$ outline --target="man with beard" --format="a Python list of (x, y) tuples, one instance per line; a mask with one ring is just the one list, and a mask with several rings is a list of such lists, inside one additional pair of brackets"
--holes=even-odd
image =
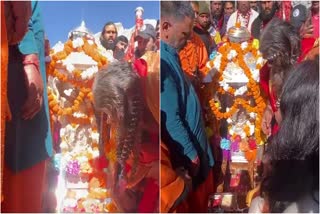
[[(301, 61), (307, 59), (313, 59), (319, 52), (319, 2), (317, 1), (312, 1), (309, 16), (308, 16), (306, 21), (304, 22), (300, 28), (300, 37), (302, 38), (301, 43), (301, 51), (302, 53), (298, 61), (300, 62)], [(301, 13), (298, 14), (295, 8), (301, 6), (302, 5), (298, 5), (294, 8), (292, 16), (297, 15), (295, 19), (291, 19), (291, 21), (300, 23), (301, 25), (301, 22), (299, 22), (299, 16), (301, 16)]]
[(101, 35), (99, 40), (102, 46), (107, 50), (114, 50), (115, 45), (115, 41), (117, 37), (118, 34), (116, 26), (113, 22), (107, 22), (104, 26), (102, 30)]
[(226, 31), (227, 23), (230, 17), (235, 10), (234, 3), (233, 1), (225, 1), (224, 4), (224, 12), (223, 23), (222, 27), (220, 31), (221, 37), (223, 37), (226, 33)]
[(117, 37), (115, 43), (114, 53), (113, 54), (114, 58), (120, 61), (122, 61), (123, 60), (125, 55), (125, 51), (128, 45), (128, 41), (127, 37), (123, 36), (125, 35), (121, 35)]
[[(186, 45), (180, 50), (179, 55), (180, 60), (182, 69), (190, 80), (195, 88), (197, 94), (200, 100), (201, 106), (204, 107), (205, 102), (204, 97), (205, 99), (205, 91), (202, 82), (203, 79), (206, 75), (206, 64), (208, 60), (208, 56), (206, 47), (199, 35), (194, 32), (192, 32), (191, 38), (188, 40)], [(199, 1), (191, 1), (191, 5), (195, 13), (195, 18), (199, 17), (198, 16), (199, 10)], [(194, 22), (194, 26), (198, 23)]]
[(250, 5), (251, 9), (252, 9), (259, 13), (258, 2), (256, 1), (250, 1)]
[(216, 45), (211, 36), (208, 30), (209, 30), (210, 26), (210, 12), (206, 2), (199, 2), (199, 14), (197, 18), (197, 22), (195, 26), (193, 28), (194, 32), (198, 34), (202, 40), (206, 47), (208, 56), (210, 55), (213, 50), (216, 46)]
[(232, 27), (236, 25), (237, 22), (240, 22), (241, 26), (246, 27), (251, 33), (251, 27), (253, 22), (259, 15), (257, 12), (250, 8), (250, 4), (249, 1), (239, 1), (238, 4), (238, 10), (231, 15), (228, 21), (227, 26), (227, 31)]
[(156, 32), (154, 28), (151, 24), (145, 24), (141, 32), (140, 30), (135, 38), (135, 42), (136, 40), (138, 44), (135, 50), (135, 58), (137, 59), (141, 57), (148, 51), (152, 51), (156, 50)]
[(258, 17), (254, 20), (252, 24), (251, 33), (254, 38), (259, 39), (260, 37), (261, 32), (265, 27), (270, 20), (274, 17), (278, 9), (278, 3), (274, 1), (262, 1), (260, 4), (260, 13)]
[(217, 30), (219, 33), (221, 29), (223, 24), (223, 11), (222, 2), (220, 1), (211, 1), (210, 4), (211, 10), (212, 26), (216, 32)]

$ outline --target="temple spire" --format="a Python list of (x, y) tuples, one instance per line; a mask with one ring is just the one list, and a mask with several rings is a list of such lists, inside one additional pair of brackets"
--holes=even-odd
[(75, 28), (71, 31), (69, 33), (69, 38), (75, 39), (76, 38), (85, 36), (89, 35), (89, 36), (91, 35), (92, 37), (93, 33), (86, 27), (85, 21), (83, 20), (82, 20), (80, 26), (79, 26)]

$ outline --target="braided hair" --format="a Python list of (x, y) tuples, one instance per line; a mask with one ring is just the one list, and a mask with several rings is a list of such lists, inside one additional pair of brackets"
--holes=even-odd
[(269, 64), (272, 65), (271, 72), (271, 80), (276, 93), (277, 97), (280, 97), (283, 85), (287, 77), (290, 70), (292, 70), (293, 66), (296, 62), (300, 54), (300, 38), (298, 33), (293, 26), (286, 22), (276, 18), (269, 22), (267, 26), (264, 30), (261, 36), (260, 45), (260, 50), (266, 60), (267, 59)]
[(131, 154), (134, 156), (134, 164), (132, 174), (133, 176), (138, 157), (138, 150), (137, 146), (140, 144), (141, 138), (141, 128), (143, 105), (143, 97), (140, 80), (139, 76), (135, 73), (127, 62), (115, 62), (110, 64), (107, 68), (102, 70), (97, 73), (93, 86), (94, 103), (96, 111), (102, 111), (109, 115), (111, 122), (116, 128), (115, 138), (117, 145), (116, 153), (117, 159), (117, 164), (116, 171), (118, 178), (127, 180), (127, 176), (125, 170), (125, 164)]

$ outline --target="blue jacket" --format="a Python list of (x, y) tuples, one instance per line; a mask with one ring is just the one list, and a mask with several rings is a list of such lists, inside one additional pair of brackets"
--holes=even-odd
[(170, 152), (175, 155), (173, 165), (179, 165), (178, 161), (175, 157), (180, 156), (178, 159), (183, 160), (182, 165), (186, 166), (188, 161), (194, 160), (198, 154), (201, 164), (199, 176), (205, 179), (210, 168), (214, 164), (212, 152), (207, 139), (202, 118), (200, 102), (199, 101), (194, 88), (188, 78), (184, 74), (181, 68), (179, 57), (175, 49), (163, 42), (161, 42), (161, 133), (162, 139), (172, 151)]
[[(39, 9), (38, 1), (32, 1), (32, 15), (29, 22), (29, 30), (24, 37), (18, 46), (10, 46), (9, 51), (8, 76), (8, 99), (12, 116), (12, 120), (6, 123), (5, 150), (5, 158), (6, 164), (12, 171), (19, 171), (30, 167), (46, 159), (52, 155), (52, 139), (50, 127), (46, 78), (44, 44), (44, 30), (41, 15)], [(33, 54), (33, 53), (38, 54), (40, 62), (40, 72), (44, 83), (43, 106), (39, 113), (32, 120), (23, 120), (21, 117), (21, 108), (25, 101), (27, 96), (27, 92), (25, 87), (22, 60), (22, 55)]]

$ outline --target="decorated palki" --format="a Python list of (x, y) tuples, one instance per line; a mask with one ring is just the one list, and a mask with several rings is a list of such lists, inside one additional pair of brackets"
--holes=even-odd
[[(104, 154), (100, 156), (99, 141), (99, 135), (92, 104), (92, 95), (91, 88), (94, 76), (102, 66), (108, 65), (108, 59), (99, 53), (96, 43), (87, 36), (88, 32), (80, 33), (78, 31), (70, 33), (70, 38), (65, 44), (59, 43), (51, 49), (51, 62), (47, 67), (49, 104), (50, 108), (51, 124), (55, 145), (55, 154), (54, 158), (55, 164), (59, 171), (58, 183), (56, 188), (57, 212), (114, 212), (116, 209), (111, 199), (107, 188), (106, 173), (108, 164)], [(81, 29), (85, 29), (83, 25)]]
[[(231, 163), (249, 163), (251, 166), (257, 159), (257, 154), (265, 140), (261, 130), (261, 120), (266, 104), (260, 92), (259, 81), (259, 71), (265, 62), (262, 57), (255, 42), (250, 40), (250, 34), (247, 29), (238, 24), (228, 31), (228, 38), (226, 42), (221, 43), (216, 52), (212, 53), (210, 60), (207, 64), (208, 69), (213, 75), (213, 89), (214, 94), (210, 102), (210, 107), (215, 118), (220, 121), (220, 146), (223, 152), (224, 162), (231, 161)], [(253, 173), (250, 173), (251, 181), (253, 181)]]

